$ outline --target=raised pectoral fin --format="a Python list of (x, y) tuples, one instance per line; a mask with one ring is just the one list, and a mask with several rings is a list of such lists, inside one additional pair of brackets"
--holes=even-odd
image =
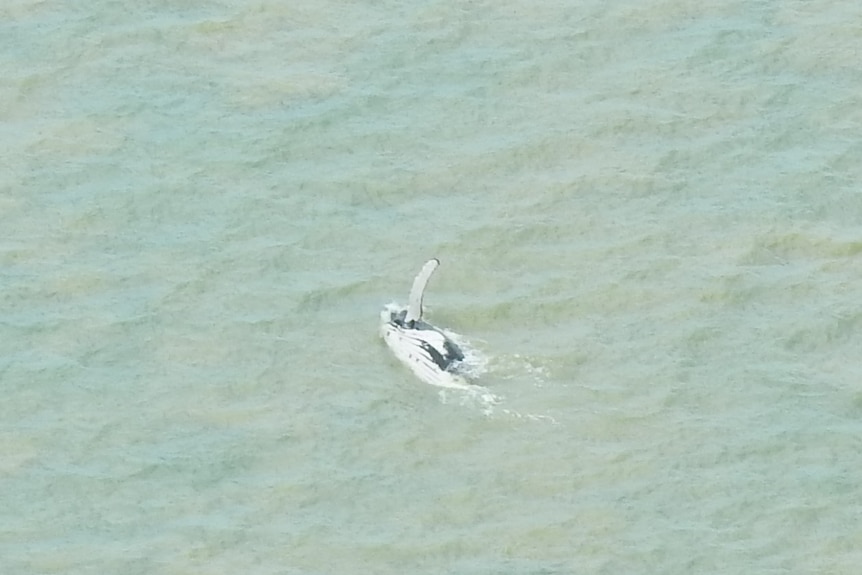
[(406, 325), (410, 325), (422, 317), (422, 303), (425, 289), (430, 278), (433, 273), (439, 265), (439, 261), (435, 258), (427, 261), (424, 265), (419, 273), (415, 278), (410, 292), (408, 309), (404, 321)]

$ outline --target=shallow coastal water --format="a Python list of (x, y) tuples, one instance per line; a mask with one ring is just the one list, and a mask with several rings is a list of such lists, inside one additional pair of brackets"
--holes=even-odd
[[(0, 390), (0, 572), (17, 573), (697, 573), (856, 573), (862, 561), (862, 309), (862, 95), (860, 6), (838, 2), (718, 2), (703, 7), (681, 2), (383, 2), (56, 3), (14, 0), (0, 8)], [(463, 336), (485, 361), (478, 395), (424, 386), (394, 359), (378, 336), (379, 309), (391, 301), (405, 302), (413, 275), (430, 256), (442, 260), (425, 299), (430, 320)]]

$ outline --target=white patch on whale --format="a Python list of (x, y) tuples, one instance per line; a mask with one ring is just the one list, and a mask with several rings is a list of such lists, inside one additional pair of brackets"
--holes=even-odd
[(432, 259), (426, 262), (414, 280), (411, 290), (409, 303), (406, 309), (393, 305), (387, 306), (381, 313), (381, 334), (384, 340), (395, 356), (410, 369), (421, 380), (432, 385), (444, 387), (466, 389), (472, 387), (467, 379), (464, 367), (465, 353), (455, 340), (442, 330), (422, 320), (424, 291), (431, 276), (439, 264), (438, 259)]

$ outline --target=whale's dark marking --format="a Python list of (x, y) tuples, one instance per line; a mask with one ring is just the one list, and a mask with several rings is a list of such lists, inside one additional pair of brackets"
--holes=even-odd
[(444, 354), (440, 354), (438, 350), (427, 344), (423, 345), (432, 357), (436, 364), (442, 369), (448, 369), (455, 361), (463, 361), (464, 356), (460, 349), (448, 338), (443, 341)]

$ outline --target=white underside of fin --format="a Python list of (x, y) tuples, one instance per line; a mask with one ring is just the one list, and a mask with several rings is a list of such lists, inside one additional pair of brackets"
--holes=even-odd
[(410, 292), (409, 303), (406, 316), (404, 321), (407, 323), (421, 319), (422, 315), (422, 303), (425, 289), (431, 276), (438, 266), (440, 261), (435, 258), (427, 261), (415, 278)]

